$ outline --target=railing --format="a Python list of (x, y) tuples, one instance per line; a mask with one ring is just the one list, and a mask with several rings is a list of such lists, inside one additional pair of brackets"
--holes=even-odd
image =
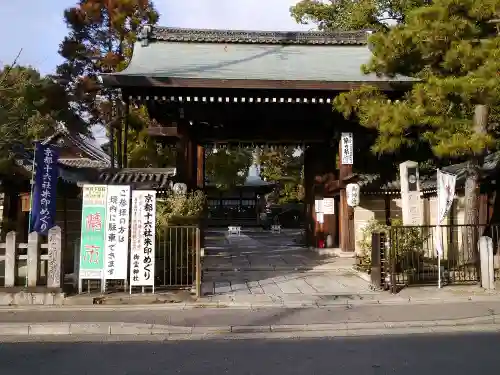
[(201, 288), (201, 263), (200, 230), (198, 227), (194, 226), (171, 226), (160, 229), (157, 236), (156, 251), (156, 285), (160, 287), (175, 288), (190, 288), (194, 286), (198, 294)]
[(10, 288), (18, 286), (27, 287), (31, 287), (44, 286), (48, 288), (55, 289), (61, 287), (61, 228), (55, 227), (48, 232), (47, 243), (41, 243), (41, 237), (35, 232), (31, 233), (28, 238), (28, 243), (17, 243), (15, 231), (7, 233), (5, 243), (0, 243), (0, 280), (3, 280), (3, 286), (0, 282), (0, 287)]
[(440, 261), (442, 281), (446, 284), (461, 284), (476, 283), (480, 281), (480, 262), (477, 242), (480, 236), (487, 236), (492, 238), (494, 247), (495, 273), (498, 279), (500, 262), (499, 246), (500, 234), (500, 225), (444, 225), (440, 226), (391, 226), (386, 234), (374, 234), (372, 245), (372, 262), (373, 282), (382, 286), (390, 287), (393, 292), (397, 292), (401, 287), (419, 284), (437, 284), (439, 271), (436, 247), (439, 238), (443, 249)]

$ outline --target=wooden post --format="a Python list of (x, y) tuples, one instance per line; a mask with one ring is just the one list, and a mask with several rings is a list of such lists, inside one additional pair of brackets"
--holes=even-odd
[(7, 234), (6, 238), (5, 257), (5, 287), (12, 287), (15, 285), (16, 265), (16, 252), (17, 248), (16, 239), (16, 231), (12, 231)]
[(36, 287), (38, 278), (40, 253), (40, 242), (39, 244), (40, 237), (37, 232), (33, 232), (28, 235), (27, 263), (27, 287)]
[(57, 226), (49, 230), (48, 237), (48, 262), (47, 285), (48, 288), (61, 288), (61, 276), (62, 272), (61, 263), (61, 240), (62, 242), (61, 233), (61, 228)]
[(177, 143), (176, 167), (177, 171), (178, 181), (184, 183), (188, 186), (188, 190), (193, 190), (196, 186), (196, 148), (191, 138), (188, 130), (184, 124), (178, 124), (178, 130), (180, 134), (180, 138)]
[[(355, 250), (354, 241), (354, 212), (353, 208), (347, 205), (347, 196), (345, 186), (343, 186), (340, 191), (339, 217), (340, 229), (340, 247), (343, 252), (352, 252)], [(339, 179), (341, 184), (344, 184), (344, 178), (352, 174), (353, 168), (353, 164), (342, 164), (342, 156), (343, 152), (342, 147), (342, 141), (339, 144)]]
[(314, 202), (314, 156), (312, 153), (313, 150), (310, 145), (304, 152), (304, 183), (305, 195), (304, 199), (305, 221), (306, 246), (311, 247), (317, 247), (316, 232)]
[(197, 150), (196, 161), (196, 170), (197, 188), (202, 189), (204, 188), (205, 176), (205, 149), (202, 145), (197, 145), (196, 152)]

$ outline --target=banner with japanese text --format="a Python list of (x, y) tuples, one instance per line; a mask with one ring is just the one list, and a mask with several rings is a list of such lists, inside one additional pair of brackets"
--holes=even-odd
[(437, 172), (437, 226), (435, 232), (435, 236), (436, 250), (438, 255), (441, 256), (444, 250), (442, 234), (440, 227), (443, 223), (451, 209), (455, 197), (456, 175), (445, 173), (438, 169)]
[(156, 209), (156, 191), (147, 191), (133, 190), (132, 195), (131, 236), (131, 245), (130, 286), (154, 286), (155, 270), (155, 231)]
[(107, 190), (106, 225), (105, 254), (105, 279), (110, 280), (126, 280), (128, 269), (128, 249), (130, 209), (130, 186), (116, 185), (109, 185)]
[(81, 279), (103, 279), (105, 247), (107, 192), (108, 188), (106, 185), (83, 185), (82, 213), (79, 274)]
[(46, 236), (51, 227), (55, 226), (56, 206), (57, 183), (58, 177), (58, 154), (56, 149), (49, 145), (37, 143), (35, 147), (35, 174), (31, 210), (31, 221), (30, 225), (31, 231), (35, 231)]

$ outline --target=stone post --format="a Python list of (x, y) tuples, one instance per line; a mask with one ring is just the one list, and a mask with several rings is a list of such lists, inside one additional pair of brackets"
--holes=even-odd
[(4, 262), (5, 270), (5, 287), (12, 287), (15, 285), (16, 265), (16, 252), (17, 248), (16, 237), (16, 231), (11, 231), (6, 235), (5, 250), (5, 264)]
[(28, 237), (27, 262), (27, 287), (36, 287), (38, 278), (39, 267), (40, 251), (40, 238), (38, 232), (31, 232)]
[(491, 238), (486, 236), (481, 236), (478, 242), (479, 251), (480, 255), (481, 285), (484, 289), (491, 290), (495, 289), (494, 275), (493, 262), (493, 242)]
[(401, 197), (402, 203), (402, 211), (403, 225), (414, 226), (423, 225), (423, 216), (422, 201), (420, 195), (419, 173), (418, 168), (418, 163), (413, 161), (407, 161), (400, 164)]
[(57, 226), (49, 230), (48, 235), (48, 262), (47, 285), (48, 288), (61, 288), (61, 228)]

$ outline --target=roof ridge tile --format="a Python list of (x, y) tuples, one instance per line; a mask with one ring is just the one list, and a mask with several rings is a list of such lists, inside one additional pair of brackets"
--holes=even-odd
[(308, 45), (366, 45), (371, 30), (351, 31), (330, 31), (326, 32), (318, 31), (266, 31), (244, 30), (201, 29), (179, 28), (145, 25), (137, 37), (146, 45), (150, 41), (178, 42), (187, 43), (220, 43), (243, 44), (285, 44)]

